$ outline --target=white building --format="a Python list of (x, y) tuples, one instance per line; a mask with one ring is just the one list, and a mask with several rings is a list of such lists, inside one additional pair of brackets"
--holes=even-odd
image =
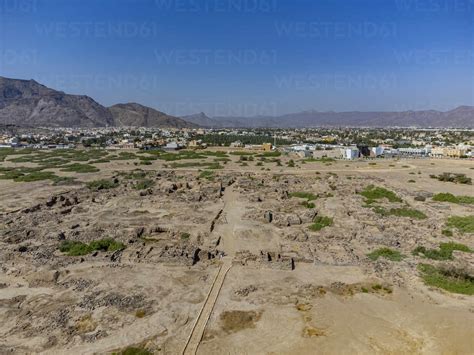
[(371, 156), (376, 157), (383, 156), (384, 148), (379, 146), (377, 147), (372, 147), (371, 150)]
[(165, 147), (164, 148), (164, 149), (169, 150), (178, 150), (179, 148), (179, 147), (178, 143), (174, 142), (170, 142), (168, 143), (167, 143)]
[(343, 159), (352, 160), (359, 158), (359, 153), (360, 155), (359, 149), (354, 147), (350, 147), (352, 148), (343, 148), (341, 151), (343, 158)]

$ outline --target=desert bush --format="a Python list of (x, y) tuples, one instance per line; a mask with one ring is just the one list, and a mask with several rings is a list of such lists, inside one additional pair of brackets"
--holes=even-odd
[(427, 218), (427, 216), (422, 212), (417, 210), (404, 207), (402, 208), (393, 208), (389, 210), (379, 206), (377, 206), (373, 208), (374, 212), (375, 212), (383, 216), (392, 216), (405, 217), (417, 219), (422, 220)]
[(435, 260), (453, 260), (453, 251), (459, 251), (471, 253), (473, 251), (465, 245), (452, 242), (448, 243), (441, 243), (439, 249), (428, 249), (420, 246), (414, 249), (412, 253), (414, 255), (421, 255), (424, 257)]
[(446, 225), (448, 227), (456, 228), (458, 230), (463, 233), (474, 233), (474, 215), (470, 215), (472, 216), (452, 216), (448, 218)]
[(451, 237), (453, 236), (453, 232), (452, 231), (448, 229), (445, 229), (441, 231), (442, 235), (446, 236)]
[(436, 287), (455, 293), (469, 295), (474, 295), (474, 277), (465, 270), (446, 266), (437, 267), (427, 264), (419, 264), (418, 269), (421, 273), (422, 278), (427, 285)]
[(139, 347), (127, 347), (127, 348), (117, 353), (114, 354), (121, 355), (152, 355), (153, 353), (143, 348)]
[(367, 255), (372, 261), (374, 261), (378, 260), (378, 258), (382, 257), (388, 259), (392, 261), (400, 261), (405, 257), (399, 252), (386, 247), (382, 248), (380, 248), (375, 250)]
[(76, 163), (72, 164), (63, 166), (60, 170), (64, 172), (89, 173), (98, 172), (101, 170), (96, 167), (92, 165), (88, 164), (83, 164)]
[(450, 193), (439, 193), (435, 195), (432, 197), (433, 201), (442, 202), (447, 202), (459, 204), (474, 204), (474, 197), (470, 196), (456, 196)]
[(430, 175), (431, 178), (436, 179), (440, 181), (447, 182), (451, 182), (455, 183), (472, 185), (472, 179), (468, 177), (464, 174), (448, 173), (446, 172), (437, 176), (435, 175)]
[(315, 231), (319, 231), (322, 229), (333, 225), (333, 218), (322, 216), (317, 216), (314, 221), (314, 222), (309, 228), (310, 230)]
[(122, 243), (109, 238), (104, 239), (93, 241), (89, 244), (77, 241), (64, 241), (60, 244), (59, 249), (61, 252), (65, 253), (70, 256), (81, 256), (89, 254), (95, 251), (106, 251), (110, 252), (124, 249), (125, 245)]
[(391, 191), (381, 187), (376, 187), (373, 185), (368, 185), (362, 192), (358, 193), (366, 198), (366, 203), (368, 204), (372, 203), (376, 200), (382, 199), (386, 199), (390, 202), (402, 202), (402, 199), (398, 197), (395, 193)]
[(154, 186), (155, 182), (153, 180), (149, 179), (144, 179), (136, 182), (133, 186), (134, 189), (139, 190), (143, 190), (148, 189)]
[(214, 172), (212, 171), (203, 171), (199, 174), (199, 178), (204, 179), (202, 178), (212, 181), (214, 178)]
[(87, 183), (86, 186), (91, 190), (105, 190), (115, 188), (119, 186), (119, 185), (118, 181), (114, 180), (105, 179), (101, 179), (99, 180), (95, 180)]

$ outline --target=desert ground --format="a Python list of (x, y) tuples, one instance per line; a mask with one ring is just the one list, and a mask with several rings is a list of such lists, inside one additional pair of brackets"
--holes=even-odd
[[(0, 354), (134, 354), (470, 354), (474, 353), (474, 258), (472, 184), (438, 180), (443, 173), (462, 174), (468, 179), (474, 177), (474, 161), (450, 159), (389, 159), (346, 161), (330, 158), (304, 159), (284, 154), (219, 150), (196, 152), (96, 152), (90, 153), (0, 152)], [(439, 201), (435, 197), (439, 193), (465, 197), (459, 201)]]

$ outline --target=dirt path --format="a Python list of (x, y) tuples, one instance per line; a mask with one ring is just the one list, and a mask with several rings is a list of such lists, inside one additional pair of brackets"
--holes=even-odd
[(213, 233), (222, 237), (222, 247), (226, 255), (222, 260), (222, 264), (208, 294), (208, 295), (194, 326), (183, 351), (183, 354), (196, 354), (207, 324), (218, 298), (228, 272), (232, 266), (232, 261), (236, 251), (235, 242), (235, 230), (241, 219), (243, 209), (237, 203), (238, 193), (232, 187), (228, 187), (225, 192), (223, 197), (224, 201), (224, 207), (223, 216), (225, 223), (218, 226)]
[(232, 265), (232, 258), (226, 257), (215, 279), (209, 294), (193, 328), (192, 332), (187, 342), (183, 351), (184, 355), (190, 354), (194, 355), (197, 351), (205, 330), (208, 321), (212, 313), (215, 304), (217, 300), (227, 274)]

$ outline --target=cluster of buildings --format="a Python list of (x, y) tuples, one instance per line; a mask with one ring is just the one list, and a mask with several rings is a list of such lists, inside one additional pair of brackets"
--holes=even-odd
[[(279, 142), (278, 150), (297, 155), (302, 158), (319, 158), (323, 156), (352, 160), (362, 158), (421, 157), (446, 158), (471, 158), (474, 144), (474, 130), (408, 129), (331, 128), (307, 129), (207, 129), (200, 128), (186, 129), (171, 129), (124, 127), (108, 127), (104, 128), (56, 128), (24, 130), (14, 132), (0, 131), (0, 148), (28, 147), (38, 149), (62, 149), (88, 147), (112, 149), (162, 149), (166, 150), (193, 149), (204, 149), (213, 144), (224, 145), (231, 148), (248, 150), (269, 151), (275, 149), (275, 143)], [(215, 136), (219, 139), (208, 139)]]
[(415, 157), (424, 158), (428, 157), (445, 158), (472, 158), (472, 146), (460, 145), (459, 146), (445, 147), (436, 147), (426, 146), (422, 148), (397, 148), (380, 146), (374, 147), (358, 146), (346, 147), (340, 148), (342, 159), (352, 160), (362, 158), (378, 158), (383, 157), (383, 158), (406, 157), (417, 158)]

